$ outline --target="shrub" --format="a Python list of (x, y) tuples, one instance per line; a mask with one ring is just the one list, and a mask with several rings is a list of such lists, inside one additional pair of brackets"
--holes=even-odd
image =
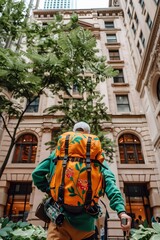
[(46, 240), (46, 236), (47, 234), (45, 230), (40, 226), (34, 226), (34, 225), (27, 222), (25, 222), (19, 221), (15, 223), (11, 221), (9, 221), (9, 218), (1, 218), (0, 221), (0, 240), (21, 240)]
[(130, 240), (160, 240), (160, 224), (158, 223), (152, 223), (152, 227), (154, 228), (145, 228), (145, 227), (141, 225), (139, 227), (141, 228), (137, 229), (132, 229), (131, 232), (131, 236)]

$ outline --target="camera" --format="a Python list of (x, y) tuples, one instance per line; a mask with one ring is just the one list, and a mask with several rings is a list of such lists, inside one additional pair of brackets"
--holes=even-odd
[(58, 226), (61, 226), (63, 223), (64, 219), (64, 215), (60, 210), (60, 209), (59, 205), (55, 202), (54, 201), (52, 198), (50, 198), (46, 200), (44, 207), (46, 214), (50, 219), (53, 222)]

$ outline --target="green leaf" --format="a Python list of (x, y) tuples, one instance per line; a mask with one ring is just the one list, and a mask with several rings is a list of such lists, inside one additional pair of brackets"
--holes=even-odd
[(0, 236), (3, 237), (7, 237), (8, 235), (8, 234), (5, 230), (1, 229), (0, 230)]
[(160, 240), (160, 234), (155, 234), (157, 235), (153, 235), (150, 239), (151, 240)]
[(21, 222), (20, 224), (20, 228), (28, 227), (30, 224), (31, 223), (25, 222)]
[(76, 170), (80, 171), (79, 164), (77, 162), (75, 166)]
[(87, 167), (85, 167), (81, 169), (80, 172), (81, 173), (87, 170)]
[(20, 238), (20, 236), (24, 238), (25, 237), (29, 238), (34, 232), (35, 231), (32, 227), (32, 229), (26, 229), (24, 232), (22, 229), (18, 229), (14, 230), (11, 234), (14, 236), (19, 236)]
[(153, 230), (154, 228), (156, 232), (159, 233), (160, 233), (160, 224), (158, 223), (152, 223)]
[(81, 143), (79, 142), (84, 138), (77, 136), (79, 137), (74, 138), (71, 143), (73, 143), (73, 144), (77, 142), (77, 143)]
[(74, 193), (74, 189), (75, 188), (71, 187), (69, 188), (68, 189), (68, 190), (70, 193)]
[(71, 197), (78, 195), (75, 193), (70, 193), (69, 196), (73, 196)]
[(4, 228), (9, 222), (9, 218), (7, 216), (5, 219), (4, 217), (2, 224), (2, 228)]

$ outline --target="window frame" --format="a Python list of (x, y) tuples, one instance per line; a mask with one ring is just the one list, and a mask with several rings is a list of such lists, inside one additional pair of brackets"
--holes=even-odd
[[(109, 44), (113, 43), (117, 43), (117, 38), (116, 34), (106, 34), (107, 43), (111, 43)], [(107, 38), (110, 37), (109, 39)], [(111, 37), (112, 35), (112, 39)]]
[(127, 182), (129, 183), (124, 183), (124, 192), (126, 200), (126, 208), (127, 214), (131, 216), (132, 220), (131, 227), (134, 228), (135, 228), (135, 220), (139, 215), (139, 210), (137, 206), (138, 205), (140, 206), (141, 210), (141, 214), (143, 215), (143, 219), (146, 219), (148, 224), (150, 225), (151, 223), (151, 218), (153, 214), (152, 211), (150, 204), (149, 193), (147, 186), (147, 182), (141, 183), (131, 182)]
[(147, 13), (146, 22), (150, 30), (152, 28), (152, 24), (153, 24), (152, 20), (149, 14), (150, 13)]
[[(113, 80), (114, 84), (119, 83), (125, 83), (124, 72), (123, 74), (123, 69), (115, 69), (113, 70), (118, 70), (119, 72), (119, 74), (117, 76), (113, 77)], [(118, 81), (117, 82), (117, 80), (118, 80)], [(120, 80), (120, 81), (119, 82), (119, 80)]]
[(142, 31), (141, 29), (139, 37), (143, 46), (144, 48), (145, 46), (145, 38)]
[[(120, 54), (118, 49), (109, 49), (109, 56), (110, 60), (120, 60)], [(114, 53), (115, 53), (115, 54), (114, 55)], [(117, 54), (116, 55), (116, 53), (117, 53)]]
[(134, 34), (135, 36), (136, 34), (136, 30), (137, 30), (134, 23), (132, 23), (132, 30)]
[(135, 11), (134, 19), (138, 27), (139, 23), (139, 20), (137, 15)]
[(140, 42), (138, 40), (137, 44), (137, 48), (140, 55), (142, 54), (142, 49), (140, 45)]
[[(115, 28), (114, 23), (114, 21), (105, 21), (104, 24), (106, 29), (114, 29)], [(108, 22), (108, 26), (107, 24)]]
[[(8, 216), (10, 217), (8, 218), (14, 222), (20, 221), (18, 220), (26, 221), (28, 214), (30, 210), (29, 206), (31, 205), (29, 203), (30, 199), (30, 195), (32, 191), (32, 182), (10, 182), (10, 186), (8, 191), (8, 195), (7, 202), (5, 207), (4, 216)], [(15, 213), (14, 205), (17, 203), (18, 197), (21, 199), (21, 203), (18, 202), (18, 206), (20, 211), (19, 212), (17, 208)], [(26, 209), (29, 208), (28, 210)]]
[(139, 0), (139, 3), (141, 6), (143, 10), (145, 5), (144, 0)]
[[(13, 164), (25, 164), (29, 163), (34, 164), (36, 160), (37, 149), (38, 143), (37, 137), (34, 134), (30, 133), (25, 133), (18, 138), (16, 142), (15, 147), (14, 153), (12, 161)], [(32, 141), (27, 141), (27, 136), (31, 137)]]
[[(116, 94), (116, 98), (117, 108), (117, 112), (122, 113), (130, 113), (131, 111), (130, 105), (129, 101), (128, 94)], [(118, 97), (120, 97), (124, 98), (124, 96), (127, 100), (127, 103), (119, 103), (118, 101)], [(118, 107), (121, 106), (127, 106), (128, 110), (129, 111), (120, 111), (122, 110)]]
[(154, 0), (155, 4), (158, 5), (159, 4), (159, 0)]
[[(27, 107), (26, 112), (27, 113), (38, 113), (39, 109), (40, 97), (37, 97), (34, 101), (30, 103), (31, 104)], [(26, 107), (28, 103), (28, 102), (27, 100)], [(32, 110), (33, 108), (33, 112)]]
[[(120, 158), (120, 163), (123, 164), (145, 164), (144, 159), (141, 144), (141, 143), (138, 137), (135, 135), (131, 133), (124, 133), (119, 137), (118, 142)], [(127, 139), (127, 135), (129, 140), (129, 141), (124, 140)], [(122, 156), (124, 157), (123, 161), (121, 157)], [(121, 143), (120, 140), (123, 139), (123, 140)], [(141, 156), (141, 159), (138, 157)], [(133, 138), (133, 141), (130, 140), (132, 140)]]

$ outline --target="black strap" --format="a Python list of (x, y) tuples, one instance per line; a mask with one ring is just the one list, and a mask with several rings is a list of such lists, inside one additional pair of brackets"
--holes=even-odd
[(64, 202), (64, 188), (65, 172), (68, 158), (68, 154), (69, 142), (70, 135), (67, 135), (65, 141), (65, 155), (63, 159), (62, 168), (63, 166), (62, 173), (62, 179), (60, 187), (59, 185), (58, 196), (58, 203), (63, 204)]
[(107, 170), (109, 169), (103, 164), (99, 161), (97, 160), (92, 160), (92, 162), (96, 163), (103, 168), (105, 168)]
[(87, 171), (88, 185), (88, 189), (86, 193), (85, 204), (86, 205), (87, 205), (91, 204), (92, 200), (92, 190), (91, 175), (91, 165), (90, 152), (91, 142), (92, 138), (90, 137), (88, 137), (86, 149), (86, 163)]

